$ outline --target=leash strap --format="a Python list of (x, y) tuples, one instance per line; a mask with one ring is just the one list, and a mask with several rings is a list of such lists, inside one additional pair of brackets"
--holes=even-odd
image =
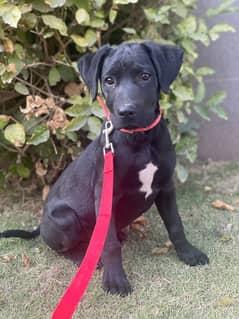
[(67, 290), (58, 304), (51, 318), (54, 319), (67, 319), (71, 318), (88, 285), (91, 278), (96, 267), (102, 252), (106, 238), (111, 217), (113, 190), (113, 151), (112, 150), (105, 152), (104, 159), (104, 173), (102, 190), (99, 213), (93, 233), (87, 250), (84, 258), (76, 274)]
[(97, 98), (98, 101), (101, 106), (108, 121), (110, 120), (110, 113), (108, 109), (101, 96), (98, 95)]

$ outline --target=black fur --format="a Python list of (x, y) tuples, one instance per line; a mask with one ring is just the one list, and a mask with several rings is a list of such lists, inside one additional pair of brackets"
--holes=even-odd
[[(90, 53), (84, 56), (79, 60), (78, 65), (81, 76), (86, 83), (94, 101), (98, 92), (98, 81), (100, 81), (102, 91), (111, 113), (111, 118), (115, 128), (110, 137), (115, 149), (115, 157), (114, 164), (115, 168), (113, 210), (109, 231), (101, 258), (104, 269), (103, 278), (103, 286), (106, 291), (122, 295), (126, 295), (132, 291), (123, 268), (121, 253), (120, 234), (122, 229), (147, 210), (155, 203), (164, 222), (179, 258), (187, 264), (192, 265), (205, 264), (209, 262), (207, 256), (189, 243), (185, 236), (183, 227), (177, 208), (173, 177), (176, 159), (174, 148), (171, 142), (166, 123), (164, 119), (153, 129), (148, 132), (142, 133), (128, 134), (120, 132), (120, 128), (133, 128), (149, 126), (159, 114), (158, 102), (161, 90), (168, 92), (170, 85), (177, 75), (182, 63), (182, 50), (174, 46), (164, 46), (149, 41), (139, 44), (123, 44), (115, 48), (106, 45), (94, 53)], [(51, 189), (44, 208), (44, 212), (40, 228), (40, 232), (43, 239), (51, 248), (59, 252), (74, 252), (80, 254), (79, 247), (84, 242), (88, 242), (95, 224), (100, 199), (102, 182), (103, 156), (102, 148), (104, 139), (101, 134), (87, 148), (80, 156), (68, 166)], [(142, 173), (148, 166), (155, 169), (151, 186), (142, 179)]]

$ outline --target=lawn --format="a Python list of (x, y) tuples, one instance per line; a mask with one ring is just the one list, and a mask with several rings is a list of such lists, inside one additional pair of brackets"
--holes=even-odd
[[(183, 185), (177, 185), (178, 204), (188, 238), (192, 243), (208, 254), (210, 261), (209, 266), (190, 267), (183, 264), (176, 256), (174, 249), (163, 255), (153, 255), (152, 250), (166, 242), (168, 238), (163, 225), (155, 209), (151, 210), (146, 216), (149, 220), (146, 230), (146, 239), (140, 239), (139, 234), (131, 232), (123, 247), (123, 259), (126, 272), (135, 291), (130, 296), (122, 298), (105, 294), (101, 287), (102, 270), (97, 270), (91, 283), (74, 317), (84, 319), (239, 319), (239, 163), (220, 164), (210, 163), (206, 165), (198, 163), (192, 170), (190, 179)], [(48, 319), (75, 272), (77, 268), (71, 262), (57, 255), (45, 246), (39, 238), (31, 241), (25, 241), (17, 239), (0, 239), (0, 319)], [(14, 190), (14, 194), (10, 190), (1, 192), (0, 197), (1, 202), (0, 213), (0, 231), (8, 228), (17, 227), (29, 229), (38, 224), (40, 216), (41, 204), (40, 194), (33, 195), (34, 191)], [(234, 206), (236, 211), (220, 210), (212, 207), (211, 203), (218, 198)]]

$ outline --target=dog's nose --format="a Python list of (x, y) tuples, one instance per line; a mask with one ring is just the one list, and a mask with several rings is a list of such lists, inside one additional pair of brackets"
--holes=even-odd
[(122, 117), (133, 117), (135, 114), (135, 109), (133, 105), (123, 105), (119, 107), (118, 112), (119, 116)]

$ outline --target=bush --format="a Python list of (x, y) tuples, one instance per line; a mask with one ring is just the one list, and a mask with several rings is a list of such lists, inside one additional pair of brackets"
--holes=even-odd
[[(192, 163), (196, 159), (197, 149), (197, 124), (189, 117), (193, 109), (203, 118), (209, 121), (209, 113), (213, 112), (226, 119), (226, 115), (219, 105), (225, 97), (225, 92), (218, 92), (205, 101), (205, 87), (203, 77), (211, 74), (215, 71), (205, 66), (195, 70), (194, 62), (198, 57), (197, 43), (200, 42), (207, 46), (218, 38), (222, 32), (234, 32), (233, 28), (226, 24), (218, 24), (208, 28), (204, 20), (193, 15), (197, 0), (152, 1), (124, 0), (60, 0), (8, 1), (0, 0), (0, 7), (0, 168), (0, 181), (9, 176), (17, 176), (24, 180), (36, 173), (44, 184), (52, 183), (67, 162), (73, 158), (99, 133), (103, 115), (98, 103), (91, 103), (85, 87), (79, 80), (75, 62), (79, 56), (90, 50), (95, 50), (106, 42), (117, 44), (123, 41), (146, 39), (156, 40), (162, 43), (173, 43), (182, 47), (185, 52), (184, 63), (180, 75), (173, 85), (169, 96), (163, 95), (161, 103), (166, 116), (169, 120), (172, 139), (175, 144), (178, 156), (177, 175), (181, 181), (185, 181), (188, 174), (185, 165), (188, 161)], [(207, 10), (207, 15), (213, 15), (231, 11), (233, 0), (226, 0), (219, 7)], [(195, 82), (195, 88), (191, 86)]]

